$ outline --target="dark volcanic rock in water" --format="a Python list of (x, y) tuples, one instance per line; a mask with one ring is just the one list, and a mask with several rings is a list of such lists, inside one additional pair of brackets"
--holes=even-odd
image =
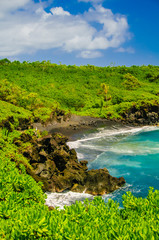
[[(87, 171), (85, 180), (85, 184), (84, 186), (80, 186), (80, 192), (83, 190), (87, 193), (95, 195), (101, 195), (106, 194), (112, 192), (125, 184), (125, 179), (122, 177), (118, 178), (114, 177), (111, 176), (106, 168), (103, 169), (93, 170), (91, 170)], [(77, 186), (73, 188), (73, 191), (78, 191), (78, 184)]]
[(69, 190), (77, 192), (84, 192), (95, 195), (102, 195), (113, 191), (119, 188), (125, 184), (125, 180), (123, 177), (117, 178), (111, 176), (106, 168), (97, 170), (88, 170), (87, 165), (88, 161), (78, 161), (76, 153), (74, 149), (69, 149), (66, 143), (68, 139), (64, 136), (60, 134), (55, 134), (46, 136), (42, 138), (34, 139), (30, 139), (26, 134), (22, 134), (21, 139), (22, 140), (28, 139), (32, 144), (32, 149), (28, 149), (23, 152), (24, 156), (28, 157), (32, 166), (34, 170), (27, 169), (28, 173), (38, 182), (39, 181), (43, 182), (43, 188), (45, 191), (56, 192), (62, 192), (65, 190)]

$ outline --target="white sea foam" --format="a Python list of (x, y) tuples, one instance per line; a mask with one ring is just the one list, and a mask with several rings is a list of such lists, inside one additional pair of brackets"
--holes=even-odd
[(79, 160), (84, 158), (84, 154), (81, 153), (77, 153), (77, 157)]
[(132, 186), (132, 184), (130, 184), (126, 183), (124, 186), (111, 193), (107, 194), (106, 194), (102, 196), (106, 203), (109, 199), (117, 199), (119, 195), (119, 199), (120, 198), (122, 197), (120, 196), (127, 192), (131, 190)]
[(159, 181), (159, 177), (158, 176), (154, 176), (155, 179)]
[[(120, 135), (123, 136), (127, 136), (131, 134), (137, 134), (141, 132), (147, 132), (157, 130), (159, 130), (159, 127), (155, 126), (145, 126), (143, 127), (127, 127), (121, 128), (111, 127), (110, 129), (106, 128), (98, 128), (98, 131), (94, 133), (88, 135), (86, 135), (90, 137), (84, 137), (81, 139), (74, 141), (70, 141), (66, 144), (68, 144), (70, 148), (74, 148), (76, 149), (80, 147), (80, 146), (84, 146), (84, 142), (90, 142), (106, 138), (108, 141), (113, 138)], [(91, 147), (89, 146), (88, 146), (89, 148)]]
[(133, 143), (129, 144), (128, 146), (128, 144), (124, 146), (118, 145), (114, 146), (107, 150), (106, 148), (105, 151), (106, 152), (111, 152), (116, 154), (129, 155), (142, 155), (155, 154), (159, 153), (159, 144), (155, 144), (154, 147), (150, 147), (145, 145), (144, 147), (142, 144), (143, 143), (136, 145), (138, 144), (131, 144)]
[(89, 144), (84, 144), (83, 143), (82, 148), (84, 148), (97, 151), (102, 152), (106, 150), (106, 148), (101, 146), (97, 146), (92, 144), (93, 145)]
[(63, 209), (65, 205), (66, 206), (69, 206), (73, 204), (77, 201), (84, 201), (84, 199), (89, 198), (87, 199), (93, 200), (94, 197), (92, 195), (84, 193), (79, 193), (68, 191), (69, 192), (61, 193), (52, 193), (48, 192), (46, 193), (47, 197), (45, 204), (49, 206), (58, 207), (60, 208), (58, 209)]
[(141, 163), (137, 161), (133, 160), (125, 159), (119, 159), (112, 156), (111, 157), (107, 156), (106, 156), (103, 158), (101, 158), (101, 155), (100, 157), (95, 159), (89, 166), (90, 167), (97, 165), (100, 165), (101, 168), (105, 167), (109, 169), (109, 171), (111, 167), (116, 166), (121, 166), (121, 165), (130, 167), (134, 167), (138, 168), (141, 167)]
[[(90, 194), (83, 193), (79, 193), (68, 191), (69, 192), (61, 193), (52, 193), (48, 192), (46, 193), (47, 197), (45, 203), (47, 206), (58, 207), (59, 209), (63, 209), (65, 205), (66, 206), (69, 206), (73, 204), (77, 201), (81, 201), (83, 202), (86, 198), (90, 200), (93, 200), (94, 196)], [(129, 190), (132, 185), (128, 184), (125, 185), (125, 186), (119, 189), (112, 193), (103, 195), (102, 198), (107, 201), (109, 198), (113, 199), (117, 196), (121, 194), (123, 194), (123, 192), (125, 192), (129, 191)]]

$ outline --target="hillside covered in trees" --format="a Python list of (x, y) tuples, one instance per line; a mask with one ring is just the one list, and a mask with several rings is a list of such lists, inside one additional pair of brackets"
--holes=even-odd
[(113, 67), (97, 67), (89, 65), (81, 67), (52, 64), (48, 61), (30, 63), (26, 62), (21, 63), (17, 61), (11, 63), (6, 59), (0, 61), (0, 92), (1, 110), (0, 122), (1, 122), (14, 115), (14, 119), (26, 117), (32, 121), (41, 121), (46, 122), (56, 114), (57, 110), (64, 110), (66, 115), (69, 112), (80, 115), (86, 115), (111, 119), (129, 120), (132, 124), (136, 120), (136, 124), (156, 123), (159, 103), (159, 66), (137, 66), (127, 67), (123, 66)]

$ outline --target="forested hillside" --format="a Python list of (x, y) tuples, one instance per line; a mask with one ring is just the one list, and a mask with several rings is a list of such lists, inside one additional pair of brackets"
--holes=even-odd
[[(6, 59), (0, 60), (0, 100), (6, 102), (2, 104), (1, 115), (1, 120), (2, 122), (5, 118), (3, 109), (7, 107), (8, 109), (6, 117), (12, 116), (11, 112), (17, 113), (19, 110), (21, 115), (31, 117), (35, 120), (41, 120), (44, 122), (55, 115), (55, 109), (65, 110), (66, 113), (70, 112), (80, 115), (85, 115), (113, 119), (130, 120), (130, 122), (134, 122), (133, 118), (138, 119), (144, 118), (150, 121), (135, 121), (138, 123), (157, 122), (158, 116), (154, 114), (158, 112), (159, 100), (159, 66), (137, 66), (127, 67), (123, 66), (115, 67), (97, 67), (89, 65), (81, 67), (52, 64), (48, 61), (30, 63), (26, 62), (21, 63), (17, 61), (11, 63)], [(142, 110), (140, 112), (141, 116), (132, 116), (131, 113), (135, 113), (139, 115), (138, 110)], [(15, 114), (14, 118), (17, 119), (18, 114)], [(153, 116), (151, 114), (147, 115), (148, 112), (153, 113)]]

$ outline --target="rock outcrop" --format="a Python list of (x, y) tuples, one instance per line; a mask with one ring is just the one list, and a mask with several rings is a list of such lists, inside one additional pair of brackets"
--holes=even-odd
[(139, 108), (138, 108), (135, 106), (130, 109), (122, 114), (123, 120), (125, 122), (127, 122), (131, 124), (140, 125), (154, 125), (159, 123), (159, 106), (156, 102), (156, 105), (144, 105)]
[(21, 141), (22, 143), (29, 142), (32, 144), (23, 151), (23, 155), (28, 158), (31, 165), (33, 169), (27, 167), (27, 171), (37, 182), (39, 181), (43, 182), (43, 188), (45, 191), (56, 192), (62, 192), (65, 190), (69, 190), (77, 192), (84, 192), (89, 193), (95, 195), (102, 195), (113, 191), (119, 188), (125, 184), (125, 180), (123, 177), (117, 178), (111, 176), (106, 168), (97, 170), (88, 170), (87, 165), (87, 161), (78, 161), (76, 153), (74, 149), (69, 149), (66, 143), (68, 138), (60, 134), (51, 134), (41, 138), (34, 138), (27, 134), (23, 133), (20, 138), (20, 141), (15, 138), (15, 144), (19, 145)]

